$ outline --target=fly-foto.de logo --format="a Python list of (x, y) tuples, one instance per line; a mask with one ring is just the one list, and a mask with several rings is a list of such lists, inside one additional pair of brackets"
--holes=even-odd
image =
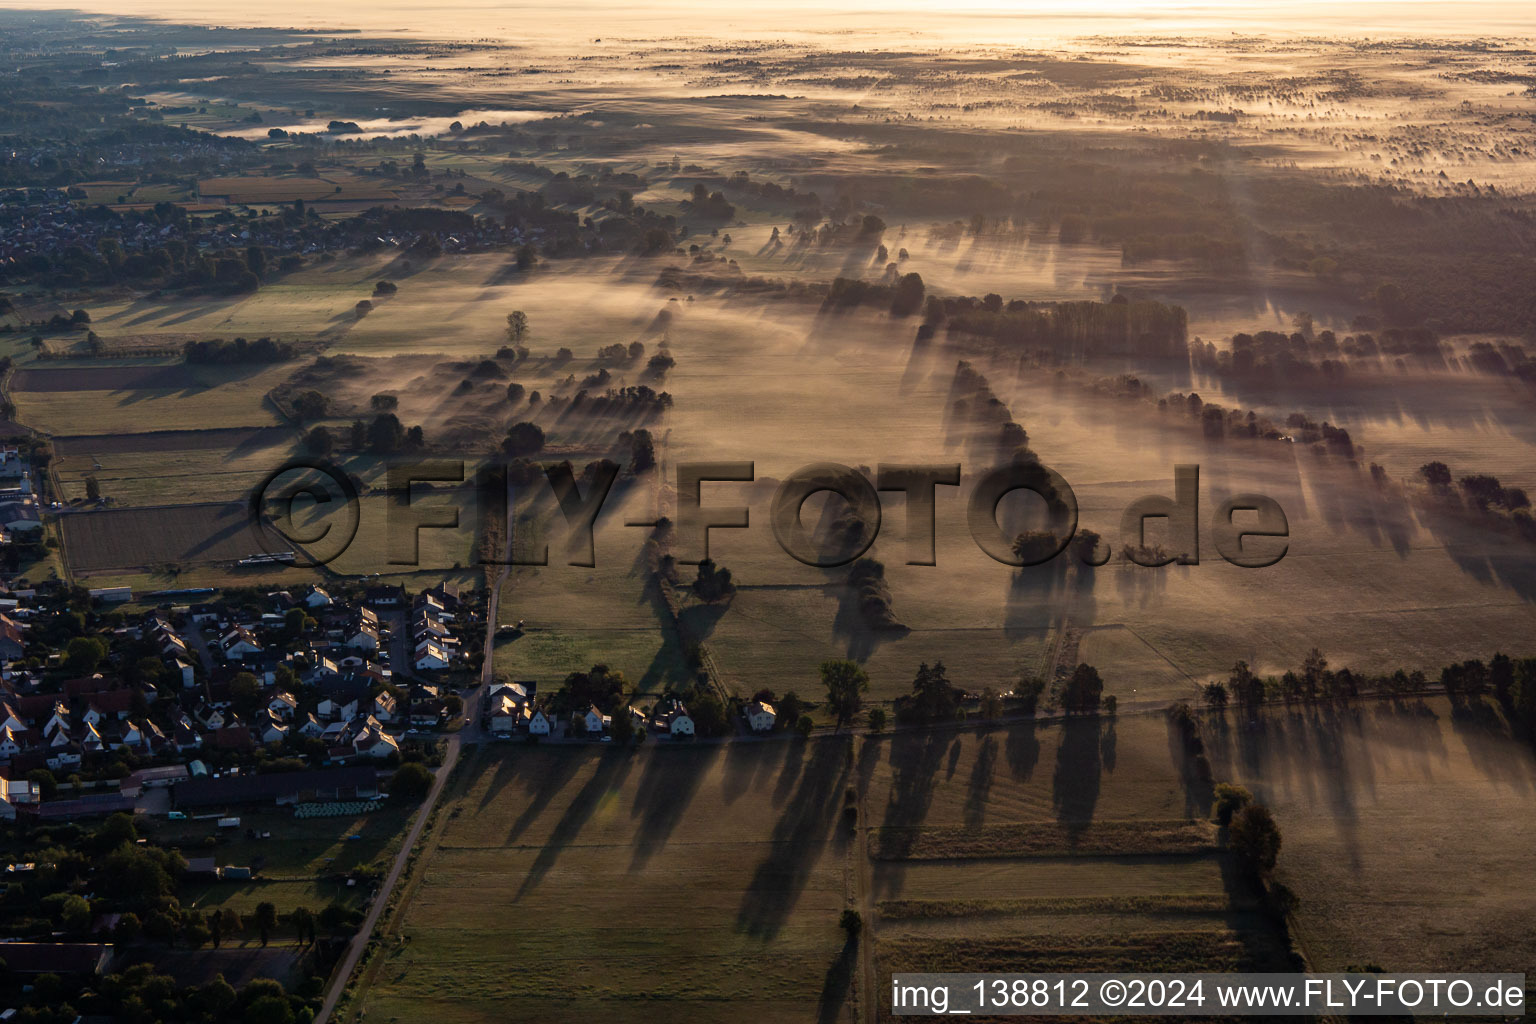
[[(882, 492), (904, 495), (906, 564), (935, 566), (941, 489), (961, 488), (966, 529), (980, 550), (999, 563), (1015, 567), (1040, 566), (1064, 555), (1096, 567), (1115, 557), (1115, 549), (1078, 525), (1078, 499), (1065, 477), (1037, 461), (1015, 461), (968, 476), (959, 464), (880, 463), (873, 473), (829, 461), (807, 465), (780, 480), (767, 509), (769, 526), (780, 548), (792, 559), (816, 567), (836, 567), (856, 560), (876, 541), (883, 524)], [(389, 465), (385, 475), (387, 561), (392, 565), (418, 566), (422, 530), (476, 530), (479, 536), (498, 535), (518, 502), (551, 498), (566, 526), (567, 565), (595, 567), (594, 529), (619, 477), (619, 466), (607, 461), (591, 462), (579, 476), (569, 461), (537, 465), (522, 461), (482, 464), (469, 475), (462, 460), (419, 460)], [(359, 482), (331, 462), (300, 460), (276, 468), (249, 496), (250, 525), (270, 560), (309, 566), (333, 562), (355, 542), (361, 525)], [(1121, 514), (1118, 551), (1121, 558), (1141, 566), (1199, 565), (1201, 542), (1199, 466), (1175, 465), (1171, 494), (1149, 494), (1132, 501)], [(708, 559), (711, 530), (752, 529), (752, 507), (706, 501), (706, 484), (748, 484), (758, 480), (754, 461), (681, 463), (676, 466), (673, 535), (677, 562), (693, 565)], [(1220, 558), (1237, 567), (1258, 568), (1276, 565), (1289, 550), (1289, 523), (1280, 503), (1260, 493), (1238, 493), (1221, 500), (1205, 521), (1205, 531)], [(522, 541), (515, 532), (499, 551), (479, 553), (477, 564), (550, 565), (548, 543)], [(1005, 497), (1026, 491), (1044, 503), (1044, 525), (1013, 531), (1004, 528), (998, 514)], [(801, 520), (806, 501), (821, 493), (838, 496), (843, 504), (834, 530), (813, 531)], [(465, 524), (458, 507), (426, 502), (424, 496), (446, 486), (473, 491), (476, 522)], [(625, 521), (625, 526), (656, 528), (659, 520)]]

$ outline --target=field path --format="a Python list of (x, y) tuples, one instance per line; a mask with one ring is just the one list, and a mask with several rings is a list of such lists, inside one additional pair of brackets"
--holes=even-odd
[[(479, 713), (483, 692), (493, 676), (494, 666), (493, 650), (501, 588), (507, 583), (511, 566), (505, 563), (488, 596), (484, 649), (487, 653), (482, 666), (480, 682), (474, 691), (464, 698), (464, 707), (468, 710), (464, 727), (447, 738), (447, 748), (441, 765), (436, 771), (431, 789), (422, 803), (387, 875), (373, 899), (364, 921), (350, 942), (346, 956), (334, 972), (322, 1006), (314, 1018), (313, 1024), (325, 1024), (333, 1013), (374, 932), (395, 888), (403, 875), (426, 824), (430, 819), (465, 744), (480, 742)], [(507, 529), (509, 551), (513, 511), (509, 502)]]

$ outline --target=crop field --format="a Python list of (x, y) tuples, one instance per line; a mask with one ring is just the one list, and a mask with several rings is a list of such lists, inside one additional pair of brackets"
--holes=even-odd
[(1267, 713), (1254, 722), (1204, 730), (1216, 775), (1237, 779), (1273, 808), (1285, 839), (1277, 877), (1299, 895), (1298, 939), (1317, 970), (1341, 970), (1351, 963), (1375, 963), (1390, 971), (1432, 970), (1451, 962), (1462, 970), (1529, 972), (1536, 950), (1527, 923), (1536, 907), (1530, 887), (1504, 885), (1507, 879), (1523, 877), (1529, 857), (1528, 824), (1536, 807), (1536, 763), (1527, 744), (1510, 736), (1502, 717), (1490, 704), (1453, 708), (1443, 698), (1420, 702), (1374, 702), (1338, 709)]
[(63, 490), (64, 500), (87, 497), (87, 480), (94, 477), (102, 495), (119, 505), (156, 505), (241, 500), (294, 452), (292, 431), (283, 427), (241, 430), (167, 431), (147, 434), (75, 436), (56, 439), (53, 470)]
[(311, 202), (318, 200), (368, 202), (390, 205), (399, 198), (396, 191), (377, 181), (345, 175), (322, 178), (258, 175), (205, 179), (198, 182), (198, 194), (204, 199), (217, 198), (244, 205), (292, 203), (299, 199)]
[(644, 753), (512, 747), (481, 755), (441, 812), (441, 833), (418, 867), (420, 878), (368, 969), (358, 1008), (373, 1020), (502, 1021), (574, 1014), (602, 1020), (637, 1021), (683, 1016), (699, 1021), (801, 1021), (815, 1016), (844, 940), (836, 922), (843, 906), (850, 843), (839, 834), (846, 742), (832, 738), (808, 744), (660, 749)]
[(231, 561), (265, 552), (252, 530), (247, 503), (231, 502), (98, 510), (70, 513), (60, 517), (60, 526), (66, 558), (72, 571), (88, 573), (116, 569), (147, 568), (168, 563)]
[(29, 369), (18, 371), (11, 393), (22, 422), (53, 435), (133, 434), (187, 429), (190, 423), (213, 428), (260, 427), (279, 424), (279, 415), (266, 399), (266, 392), (291, 371), (279, 365), (259, 367), (189, 367), (179, 363), (145, 366), (108, 366), (73, 369)]
[[(858, 762), (870, 828), (871, 902), (878, 919), (871, 935), (877, 977), (908, 970), (1054, 971), (1281, 970), (1289, 960), (1283, 931), (1257, 907), (1246, 886), (1233, 880), (1202, 802), (1186, 788), (1161, 715), (1134, 715), (1047, 725), (1020, 723), (992, 729), (903, 734), (865, 745)], [(882, 1013), (889, 1013), (889, 993), (879, 991)]]
[[(835, 920), (845, 905), (864, 909), (866, 955), (879, 971), (918, 969), (1068, 970), (1237, 968), (1277, 970), (1290, 961), (1284, 934), (1231, 875), (1204, 806), (1186, 790), (1162, 715), (1141, 715), (1061, 724), (1017, 723), (998, 728), (717, 747), (659, 743), (640, 750), (496, 745), (475, 756), (451, 793), (404, 902), (363, 978), (359, 1006), (370, 1018), (409, 1019), (429, 1000), (446, 1022), (546, 1016), (554, 997), (604, 1019), (657, 1019), (659, 1015), (724, 1020), (726, 992), (747, 1003), (753, 1019), (837, 1019), (868, 996), (856, 946), (845, 946)], [(509, 957), (527, 966), (509, 975), (489, 968)], [(859, 807), (860, 829), (849, 830), (849, 806)]]

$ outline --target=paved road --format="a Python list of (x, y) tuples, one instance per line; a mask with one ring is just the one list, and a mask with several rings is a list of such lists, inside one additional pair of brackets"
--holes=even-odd
[(449, 736), (442, 764), (436, 771), (432, 787), (417, 814), (385, 879), (373, 899), (363, 923), (352, 939), (345, 957), (333, 974), (324, 1002), (314, 1019), (314, 1024), (325, 1024), (330, 1018), (368, 943), (389, 900), (457, 762), (464, 745), (481, 742), (479, 712), (483, 693), (494, 672), (494, 637), (498, 615), (499, 597), (510, 571), (510, 566), (504, 566), (491, 591), (487, 605), (485, 655), (479, 684), (464, 699), (465, 725), (457, 732)]

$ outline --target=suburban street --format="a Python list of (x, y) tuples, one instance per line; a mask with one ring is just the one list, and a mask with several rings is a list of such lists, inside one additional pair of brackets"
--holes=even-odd
[[(494, 644), (500, 594), (510, 572), (510, 565), (504, 565), (491, 589), (487, 603), (484, 650), (485, 655), (478, 685), (464, 697), (464, 723), (460, 730), (447, 736), (444, 756), (427, 797), (423, 800), (410, 828), (385, 878), (371, 901), (364, 921), (352, 938), (345, 955), (333, 973), (323, 1004), (314, 1019), (314, 1024), (323, 1024), (330, 1019), (395, 889), (403, 875), (412, 853), (444, 790), (465, 745), (480, 742), (482, 738), (479, 722), (479, 711), (485, 690), (494, 673)], [(508, 533), (510, 538), (511, 517), (509, 510)]]

